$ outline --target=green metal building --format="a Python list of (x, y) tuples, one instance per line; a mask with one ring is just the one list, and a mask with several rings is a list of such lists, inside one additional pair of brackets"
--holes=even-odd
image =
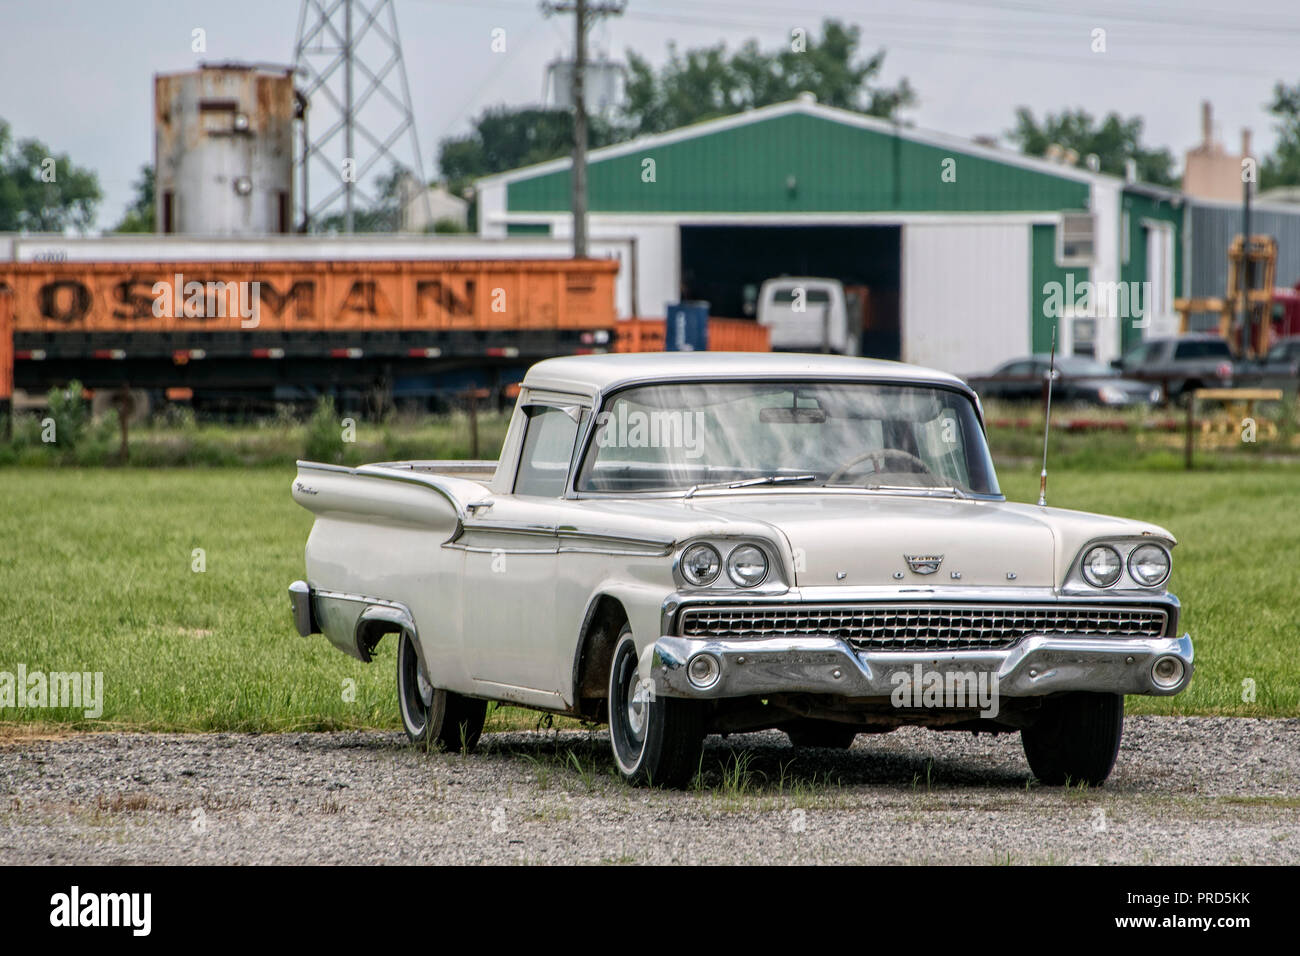
[[(613, 244), (624, 254), (619, 307), (624, 315), (660, 316), (669, 302), (703, 298), (714, 316), (752, 316), (758, 287), (766, 279), (782, 275), (829, 277), (869, 289), (870, 315), (864, 337), (865, 353), (972, 373), (1009, 358), (1047, 349), (1055, 326), (1060, 350), (1109, 360), (1133, 342), (1171, 324), (1174, 292), (1182, 289), (1182, 201), (1179, 194), (1058, 163), (816, 104), (807, 97), (596, 150), (589, 155), (590, 232), (594, 249)], [(527, 234), (570, 237), (570, 160), (563, 159), (479, 180), (479, 233), (488, 238)]]

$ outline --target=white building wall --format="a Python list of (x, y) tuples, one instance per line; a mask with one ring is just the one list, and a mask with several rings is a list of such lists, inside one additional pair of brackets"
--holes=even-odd
[(962, 376), (983, 372), (1004, 361), (1030, 352), (1030, 226), (1026, 224), (961, 223), (949, 222), (931, 224), (905, 223), (902, 233), (901, 292), (901, 347), (903, 361), (943, 369)]
[(500, 239), (507, 235), (507, 228), (505, 220), (507, 191), (506, 183), (501, 180), (479, 185), (477, 189), (477, 221), (480, 236), (484, 238)]
[[(1096, 181), (1091, 186), (1091, 211), (1095, 218), (1095, 259), (1090, 271), (1090, 277), (1094, 284), (1094, 289), (1108, 289), (1120, 279), (1122, 202), (1122, 184)], [(1133, 321), (1135, 317), (1107, 314), (1105, 310), (1109, 307), (1109, 297), (1102, 296), (1103, 302), (1096, 319), (1096, 359), (1107, 364), (1120, 355), (1121, 323)]]
[(620, 315), (648, 318), (666, 317), (668, 304), (679, 302), (681, 289), (680, 256), (680, 228), (678, 222), (654, 222), (614, 216), (598, 216), (591, 219), (589, 225), (592, 239), (632, 240), (624, 245), (635, 258), (635, 262), (624, 261), (619, 277), (620, 291), (624, 285), (636, 285), (636, 302), (631, 301), (629, 287), (628, 311), (624, 311), (620, 300)]

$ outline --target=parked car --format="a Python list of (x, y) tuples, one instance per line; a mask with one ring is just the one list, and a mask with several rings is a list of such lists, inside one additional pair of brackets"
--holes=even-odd
[(1234, 377), (1233, 355), (1227, 342), (1218, 336), (1206, 334), (1189, 334), (1180, 336), (1148, 339), (1136, 346), (1115, 362), (1114, 366), (1126, 377), (1160, 385), (1171, 399), (1178, 399), (1198, 388), (1232, 387)]
[[(1116, 370), (1086, 356), (1056, 356), (1053, 401), (1063, 404), (1073, 403), (1120, 407), (1159, 403), (1162, 398), (1162, 389), (1152, 383), (1120, 377)], [(987, 375), (967, 377), (967, 381), (983, 399), (1042, 402), (1044, 383), (1053, 359), (1048, 355), (1034, 355), (1005, 362)]]
[(1186, 688), (1194, 670), (1191, 637), (1179, 633), (1180, 603), (1167, 589), (1174, 535), (1151, 522), (1007, 502), (998, 485), (975, 392), (948, 373), (882, 361), (791, 354), (669, 353), (566, 357), (542, 361), (528, 371), (497, 464), (412, 460), (350, 467), (299, 461), (292, 497), (316, 516), (306, 547), (306, 577), (288, 588), (297, 631), (323, 634), (343, 652), (368, 662), (385, 634), (397, 640), (397, 703), (410, 739), (469, 750), (480, 737), (488, 700), (609, 723), (613, 762), (634, 783), (685, 785), (698, 770), (705, 735), (781, 728), (796, 747), (848, 748), (856, 736), (915, 724), (940, 730), (1020, 732), (1032, 772), (1046, 784), (1104, 781), (1122, 740), (1124, 694), (1173, 695)]
[(1278, 339), (1261, 359), (1237, 364), (1236, 383), (1241, 386), (1268, 388), (1280, 388), (1286, 391), (1295, 392), (1300, 381), (1300, 336), (1290, 336)]

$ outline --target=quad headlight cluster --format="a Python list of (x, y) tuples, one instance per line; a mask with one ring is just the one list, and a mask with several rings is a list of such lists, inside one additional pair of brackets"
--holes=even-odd
[(1094, 545), (1085, 551), (1080, 561), (1080, 573), (1086, 583), (1097, 588), (1110, 588), (1120, 581), (1126, 566), (1133, 585), (1145, 588), (1159, 587), (1168, 580), (1171, 570), (1171, 555), (1164, 546), (1153, 543), (1142, 543), (1128, 551), (1126, 559), (1122, 557), (1118, 547), (1108, 544)]
[(755, 545), (743, 543), (730, 548), (724, 560), (719, 550), (711, 544), (701, 542), (690, 545), (683, 551), (679, 565), (682, 576), (688, 584), (697, 587), (706, 587), (719, 581), (724, 570), (728, 579), (737, 587), (747, 588), (759, 586), (767, 578), (769, 570), (769, 559), (763, 549)]

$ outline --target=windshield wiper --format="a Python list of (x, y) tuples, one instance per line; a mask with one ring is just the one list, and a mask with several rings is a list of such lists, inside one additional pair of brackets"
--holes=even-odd
[(813, 474), (800, 474), (796, 475), (770, 475), (728, 482), (718, 482), (693, 485), (683, 497), (690, 498), (698, 491), (719, 488), (726, 488), (730, 489), (763, 485), (811, 481), (816, 480), (817, 476)]
[(910, 494), (917, 494), (936, 493), (961, 499), (971, 499), (971, 495), (961, 489), (954, 486), (917, 486), (876, 484), (864, 486), (867, 491), (898, 492)]

